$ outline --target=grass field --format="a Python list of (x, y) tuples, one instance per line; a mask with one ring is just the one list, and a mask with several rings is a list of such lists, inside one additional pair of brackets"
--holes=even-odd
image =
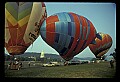
[(116, 65), (114, 62), (115, 67), (114, 69), (110, 68), (110, 66), (109, 62), (92, 63), (86, 64), (74, 65), (62, 66), (64, 65), (53, 67), (42, 67), (40, 63), (38, 62), (33, 62), (31, 63), (31, 67), (29, 67), (27, 63), (29, 62), (21, 62), (23, 63), (23, 67), (19, 70), (12, 70), (6, 69), (6, 65), (9, 63), (7, 62), (4, 63), (6, 64), (5, 67), (5, 77), (22, 77), (26, 78), (30, 77), (31, 78), (114, 78), (116, 74)]

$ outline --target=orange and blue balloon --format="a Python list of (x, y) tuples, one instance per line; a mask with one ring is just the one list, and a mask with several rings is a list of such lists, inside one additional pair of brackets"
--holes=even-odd
[(84, 17), (79, 15), (72, 12), (61, 12), (50, 16), (45, 20), (44, 21), (40, 29), (40, 32), (41, 36), (46, 43), (52, 47), (59, 53), (61, 57), (67, 61), (71, 60), (73, 57), (83, 51), (90, 43), (94, 43), (96, 41), (94, 41), (96, 37), (97, 37), (101, 38), (100, 37), (97, 33), (95, 28), (91, 22), (91, 21)]

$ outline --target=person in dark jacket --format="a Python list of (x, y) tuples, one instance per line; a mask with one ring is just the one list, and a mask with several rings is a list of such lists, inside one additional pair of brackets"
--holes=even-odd
[(28, 62), (29, 68), (30, 66), (30, 62)]
[(110, 63), (111, 68), (114, 68), (114, 59), (112, 59), (111, 58)]

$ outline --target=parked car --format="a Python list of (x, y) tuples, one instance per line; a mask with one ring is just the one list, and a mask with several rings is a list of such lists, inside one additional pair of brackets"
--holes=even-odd
[(52, 62), (51, 63), (56, 65), (54, 66), (59, 66), (61, 64), (57, 62)]
[(43, 67), (51, 67), (56, 65), (54, 64), (50, 62), (50, 63), (43, 64)]
[(72, 61), (67, 63), (69, 64), (67, 65), (77, 65), (81, 63), (78, 61)]

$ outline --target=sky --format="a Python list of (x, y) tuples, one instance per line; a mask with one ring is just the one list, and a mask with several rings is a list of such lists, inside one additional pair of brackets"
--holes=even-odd
[[(85, 17), (91, 21), (95, 28), (97, 32), (101, 32), (107, 34), (109, 34), (112, 38), (113, 42), (111, 47), (107, 53), (104, 55), (110, 55), (108, 54), (113, 53), (114, 49), (115, 47), (116, 49), (116, 4), (114, 3), (109, 3), (111, 2), (107, 3), (108, 2), (104, 3), (99, 3), (101, 2), (97, 3), (98, 2), (94, 3), (90, 2), (91, 3), (87, 2), (44, 2), (46, 6), (47, 13), (47, 17), (48, 17), (56, 13), (63, 12), (72, 12), (80, 15)], [(31, 44), (25, 52), (37, 52), (39, 53), (43, 51), (46, 53), (51, 53), (60, 55), (59, 54), (59, 53), (45, 42), (43, 40), (40, 35), (34, 42), (35, 43)], [(76, 57), (95, 57), (93, 53), (90, 51), (89, 47), (86, 47), (83, 51), (75, 56)], [(8, 53), (7, 50), (5, 48), (5, 53), (9, 54)]]

